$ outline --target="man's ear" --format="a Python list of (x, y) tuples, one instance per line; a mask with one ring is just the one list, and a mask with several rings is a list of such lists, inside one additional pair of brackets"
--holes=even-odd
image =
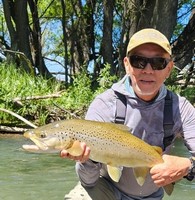
[(130, 63), (128, 57), (125, 57), (123, 60), (126, 73), (126, 74), (130, 74)]
[(166, 78), (168, 78), (170, 76), (171, 72), (172, 71), (174, 66), (174, 62), (172, 61), (171, 60), (167, 67), (168, 70)]

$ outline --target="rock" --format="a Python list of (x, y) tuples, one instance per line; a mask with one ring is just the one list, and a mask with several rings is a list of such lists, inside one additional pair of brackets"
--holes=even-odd
[(70, 194), (65, 195), (64, 200), (92, 200), (89, 196), (85, 189), (81, 186), (80, 182), (78, 182), (78, 184), (68, 193)]

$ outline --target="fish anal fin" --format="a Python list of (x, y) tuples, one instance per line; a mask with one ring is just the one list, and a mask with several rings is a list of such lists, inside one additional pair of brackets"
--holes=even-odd
[(108, 173), (112, 180), (116, 182), (119, 182), (120, 178), (122, 173), (123, 167), (117, 167), (109, 165), (107, 165), (107, 167)]
[(135, 178), (136, 179), (138, 184), (141, 186), (144, 184), (146, 177), (149, 172), (149, 168), (145, 167), (136, 167), (138, 168), (134, 168), (133, 170)]
[(68, 153), (72, 155), (73, 156), (78, 156), (82, 155), (83, 151), (83, 150), (80, 145), (80, 141), (77, 140), (73, 142), (72, 146), (67, 149), (66, 149)]
[(169, 197), (172, 193), (174, 189), (174, 183), (170, 183), (172, 184), (169, 184), (165, 186), (163, 186), (164, 191), (168, 194), (166, 195), (169, 195)]

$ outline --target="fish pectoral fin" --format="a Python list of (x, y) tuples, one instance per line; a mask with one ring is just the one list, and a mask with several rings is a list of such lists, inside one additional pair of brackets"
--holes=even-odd
[(109, 165), (107, 165), (107, 167), (108, 173), (112, 180), (116, 182), (119, 182), (119, 180), (121, 176), (123, 168), (124, 167), (117, 167)]
[(146, 177), (149, 172), (149, 168), (147, 167), (136, 167), (138, 168), (133, 168), (134, 175), (138, 184), (141, 186), (144, 184)]
[(72, 155), (73, 156), (79, 156), (83, 154), (83, 150), (80, 145), (80, 141), (77, 140), (73, 142), (72, 146), (67, 149), (66, 149), (68, 153)]
[(170, 183), (172, 184), (169, 184), (163, 187), (164, 190), (167, 194), (168, 195), (170, 196), (172, 193), (173, 192), (175, 183)]

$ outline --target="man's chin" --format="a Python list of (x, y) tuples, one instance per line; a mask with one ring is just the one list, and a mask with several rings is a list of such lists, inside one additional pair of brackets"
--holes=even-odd
[(146, 100), (144, 101), (149, 101), (155, 98), (158, 93), (159, 92), (153, 91), (155, 90), (151, 91), (152, 90), (148, 91), (150, 90), (137, 89), (136, 91), (136, 95), (141, 99)]

